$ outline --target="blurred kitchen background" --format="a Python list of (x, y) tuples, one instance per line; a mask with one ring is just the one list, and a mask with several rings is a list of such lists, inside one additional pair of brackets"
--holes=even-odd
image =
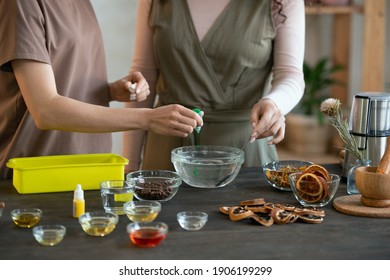
[[(341, 64), (344, 69), (334, 73), (336, 79), (342, 81), (341, 85), (335, 84), (321, 92), (320, 96), (328, 95), (341, 99), (345, 112), (345, 117), (349, 116), (349, 107), (355, 93), (366, 91), (381, 91), (390, 92), (390, 56), (385, 50), (390, 48), (390, 18), (390, 0), (353, 0), (349, 6), (341, 7), (306, 7), (306, 38), (305, 61), (311, 67), (315, 66), (321, 58), (329, 59), (329, 66)], [(132, 60), (134, 45), (137, 0), (117, 0), (113, 1), (99, 0), (91, 0), (102, 30), (105, 44), (109, 80), (113, 81), (127, 74)], [(322, 137), (310, 127), (307, 135), (312, 136), (315, 145), (299, 144), (291, 133), (294, 129), (289, 130), (289, 120), (287, 124), (286, 139), (278, 147), (279, 154), (281, 159), (296, 159), (309, 160), (318, 163), (337, 162), (339, 149), (343, 144), (334, 129), (325, 124), (328, 129)], [(122, 133), (113, 133), (114, 142), (113, 153), (120, 154), (122, 145)], [(113, 102), (111, 106), (122, 107), (121, 103)], [(320, 148), (322, 139), (325, 138), (325, 148)]]

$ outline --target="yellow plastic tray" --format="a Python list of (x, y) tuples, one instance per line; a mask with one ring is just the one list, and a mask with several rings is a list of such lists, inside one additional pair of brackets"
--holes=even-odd
[(107, 180), (124, 180), (124, 166), (128, 164), (128, 159), (115, 154), (79, 154), (77, 155), (45, 156), (17, 158), (10, 159), (6, 166), (13, 169), (13, 185), (20, 194), (57, 192), (70, 191), (75, 190), (77, 184), (81, 184), (84, 190), (95, 190), (100, 188), (100, 182)]

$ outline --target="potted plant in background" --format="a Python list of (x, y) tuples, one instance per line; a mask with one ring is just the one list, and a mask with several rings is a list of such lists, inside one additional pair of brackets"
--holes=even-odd
[(287, 149), (297, 153), (318, 154), (322, 154), (327, 152), (329, 142), (331, 133), (330, 128), (326, 123), (324, 116), (319, 109), (322, 102), (326, 99), (330, 97), (330, 86), (341, 83), (333, 78), (333, 74), (343, 69), (342, 65), (331, 65), (329, 58), (325, 57), (320, 59), (312, 66), (305, 62), (303, 66), (303, 71), (305, 83), (305, 90), (302, 99), (294, 110), (286, 116), (286, 134), (284, 142)]

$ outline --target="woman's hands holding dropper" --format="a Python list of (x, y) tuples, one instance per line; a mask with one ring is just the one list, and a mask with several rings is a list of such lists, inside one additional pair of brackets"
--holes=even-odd
[(203, 125), (203, 121), (201, 116), (197, 113), (181, 105), (176, 104), (172, 104), (152, 109), (140, 109), (142, 110), (146, 110), (146, 114), (142, 114), (143, 118), (139, 121), (145, 121), (144, 127), (148, 130), (152, 130), (156, 133), (164, 135), (169, 135), (181, 137), (186, 137), (193, 132), (194, 129)]

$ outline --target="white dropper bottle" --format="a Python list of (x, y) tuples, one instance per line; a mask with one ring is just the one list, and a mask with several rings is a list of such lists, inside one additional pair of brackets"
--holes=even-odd
[(85, 213), (85, 207), (84, 192), (81, 185), (79, 184), (77, 184), (76, 189), (74, 192), (73, 207), (73, 216), (74, 218), (78, 218), (83, 214)]

